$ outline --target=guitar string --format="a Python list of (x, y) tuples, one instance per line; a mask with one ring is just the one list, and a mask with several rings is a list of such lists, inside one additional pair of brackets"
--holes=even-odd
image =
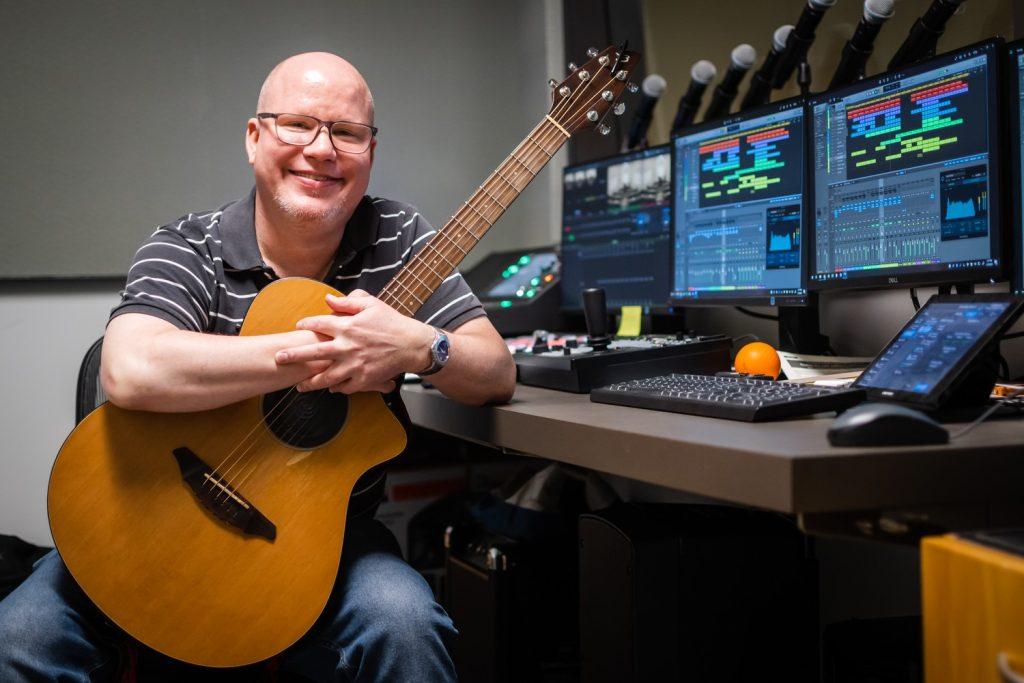
[[(549, 160), (553, 156), (553, 152), (548, 152), (547, 145), (557, 140), (560, 136), (565, 134), (561, 128), (556, 126), (554, 130), (542, 131), (538, 135), (540, 141), (534, 139), (534, 131), (527, 136), (527, 140), (533, 143), (538, 149), (538, 151), (532, 152), (525, 152), (523, 155), (529, 163), (529, 165), (523, 163), (523, 160), (516, 156), (515, 151), (507, 157), (498, 167), (495, 173), (492, 173), (490, 179), (502, 169), (514, 157), (527, 173), (529, 177), (526, 184), (520, 189), (510, 182), (506, 181), (512, 191), (510, 193), (508, 189), (494, 190), (503, 201), (511, 199), (513, 201), (528, 185), (545, 165), (548, 161), (542, 159), (546, 156)], [(260, 458), (246, 458), (246, 456), (256, 444), (260, 441), (264, 434), (260, 432), (256, 437), (242, 453), (236, 458), (235, 462), (229, 465), (229, 470), (239, 465), (248, 470), (236, 484), (231, 485), (237, 488), (245, 483), (258, 468)], [(492, 221), (485, 217), (483, 212), (478, 211), (481, 221), (489, 227), (501, 217), (507, 206), (498, 201), (497, 198), (490, 194), (484, 189), (488, 182), (485, 181), (470, 198), (456, 214), (453, 218), (457, 218), (458, 213), (468, 206), (469, 202), (473, 202), (477, 196), (482, 193), (487, 194), (502, 210), (498, 212)], [(458, 245), (454, 243), (452, 237), (448, 237), (448, 241), (442, 243), (439, 247), (435, 247), (432, 240), (420, 251), (420, 255), (429, 248), (441, 257), (446, 263), (450, 263), (446, 257), (449, 256), (456, 257), (455, 251), (460, 251), (465, 254), (464, 250), (459, 249)], [(556, 106), (548, 116), (558, 117), (562, 115), (566, 109), (570, 109), (577, 104), (575, 101), (581, 93), (585, 93), (588, 88), (584, 87), (576, 91), (572, 97), (564, 99), (560, 106)], [(291, 435), (286, 438), (282, 437), (285, 442), (300, 433), (308, 423), (313, 414), (312, 410), (303, 421), (294, 425), (291, 431)], [(281, 409), (277, 416), (274, 417), (274, 422), (289, 409), (298, 399), (299, 392), (295, 391), (296, 394), (288, 404)], [(457, 225), (468, 235), (470, 235), (476, 240), (480, 239), (473, 230), (466, 226), (462, 221), (456, 220)], [(260, 420), (255, 426), (232, 451), (224, 461), (221, 466), (227, 462), (228, 458), (242, 445), (248, 437), (264, 420)], [(282, 402), (294, 388), (293, 386), (278, 402), (270, 412), (273, 413)], [(614, 73), (605, 84), (595, 90), (600, 91), (612, 83), (614, 79)], [(324, 392), (315, 399), (312, 408), (316, 408), (318, 403), (322, 400), (324, 395), (329, 392)], [(541, 166), (535, 171), (531, 170), (533, 165), (537, 160), (543, 160)], [(586, 105), (587, 107), (600, 96), (598, 91)], [(535, 131), (549, 120), (546, 116), (534, 130)], [(251, 468), (246, 468), (244, 464), (245, 460), (253, 461)], [(581, 115), (583, 111), (586, 107), (582, 107), (575, 112), (577, 117)], [(518, 178), (522, 171), (516, 171), (512, 176), (514, 180)], [(572, 127), (575, 117), (570, 116), (569, 120), (569, 127)], [(453, 228), (451, 231), (453, 237), (459, 231)], [(391, 297), (397, 304), (397, 298), (393, 295)], [(478, 219), (473, 219), (471, 222), (475, 223)], [(442, 233), (447, 235), (447, 231)], [(448, 249), (447, 253), (443, 250)], [(395, 279), (397, 280), (401, 273)], [(225, 472), (225, 478), (228, 472)]]
[[(531, 177), (527, 180), (527, 185), (524, 185), (523, 190), (528, 185), (547, 162), (545, 160), (535, 173), (532, 169), (532, 165), (538, 160), (543, 160), (543, 156), (547, 156), (549, 160), (553, 154), (553, 153), (548, 152), (546, 144), (558, 139), (559, 133), (561, 133), (560, 129), (556, 128), (556, 130), (547, 132), (541, 131), (540, 136), (545, 145), (540, 145), (537, 141), (533, 139), (533, 132), (526, 138), (539, 148), (540, 154), (534, 152), (524, 154), (529, 162), (530, 166), (525, 165), (517, 156), (516, 158), (523, 167)], [(558, 109), (569, 109), (576, 105), (574, 101), (581, 92), (586, 92), (586, 87), (574, 93), (573, 97), (563, 100), (565, 107), (556, 107), (552, 112), (556, 117), (564, 113)], [(255, 460), (248, 472), (243, 476), (235, 486), (241, 486), (245, 481), (249, 479), (259, 466), (259, 458), (249, 458), (249, 460)], [(244, 460), (246, 455), (259, 441), (262, 434), (260, 434), (250, 445), (242, 454), (240, 454), (236, 462), (240, 463)], [(311, 413), (303, 422), (297, 425), (293, 430), (293, 434), (299, 433), (305, 426), (308, 422), (311, 416)], [(510, 183), (509, 184), (513, 192), (509, 195), (513, 201), (522, 191)], [(498, 170), (500, 170), (511, 158), (515, 156), (515, 152), (513, 152), (499, 165)], [(461, 222), (457, 223), (464, 228), (467, 234), (471, 234), (476, 239), (480, 239), (474, 232), (463, 226)], [(488, 221), (488, 219), (480, 212), (480, 220), (481, 220), (490, 227), (493, 223)], [(596, 90), (601, 90), (612, 82), (614, 78), (614, 74), (612, 74), (607, 83)], [(503, 200), (507, 200), (509, 197), (504, 193), (508, 190), (503, 191), (498, 191), (500, 196)], [(446, 243), (441, 245), (441, 249), (448, 247), (450, 252), (450, 247), (459, 248), (455, 245)], [(483, 184), (473, 196), (472, 194), (469, 201), (473, 201), (474, 197), (483, 190)], [(323, 394), (322, 394), (315, 399), (314, 400), (314, 407), (323, 398)], [(445, 256), (444, 252), (438, 249), (433, 250), (444, 258)], [(495, 222), (503, 214), (504, 210), (502, 210), (494, 219)], [(431, 241), (424, 248), (421, 252), (432, 246)], [(600, 95), (596, 94), (591, 98), (594, 102)], [(547, 119), (546, 117), (535, 129), (539, 128)], [(520, 171), (513, 175), (513, 179), (517, 178)], [(577, 111), (578, 115), (584, 109), (582, 108)], [(591, 102), (588, 102), (587, 105), (588, 107)], [(287, 410), (288, 406), (283, 409)], [(235, 467), (233, 463), (231, 467)], [(484, 185), (488, 184), (485, 181)], [(501, 206), (499, 202), (494, 202), (497, 203)]]

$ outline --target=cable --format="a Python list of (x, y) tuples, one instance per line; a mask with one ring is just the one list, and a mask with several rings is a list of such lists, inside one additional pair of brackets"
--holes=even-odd
[(756, 318), (773, 321), (778, 321), (779, 317), (775, 315), (766, 314), (755, 312), (741, 306), (735, 306), (736, 310), (746, 315)]
[(1024, 386), (1003, 397), (1002, 401), (997, 401), (984, 412), (974, 421), (959, 431), (950, 435), (950, 442), (967, 434), (979, 425), (990, 416), (1008, 400), (1015, 398), (1024, 392)]
[(915, 311), (920, 311), (921, 307), (916, 288), (910, 288), (909, 291), (910, 295)]

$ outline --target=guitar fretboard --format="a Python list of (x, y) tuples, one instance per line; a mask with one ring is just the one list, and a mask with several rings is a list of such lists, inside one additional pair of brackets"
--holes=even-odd
[(406, 315), (413, 316), (445, 279), (449, 277), (476, 244), (548, 162), (569, 137), (569, 133), (549, 117), (545, 117), (454, 214), (381, 291), (379, 298)]

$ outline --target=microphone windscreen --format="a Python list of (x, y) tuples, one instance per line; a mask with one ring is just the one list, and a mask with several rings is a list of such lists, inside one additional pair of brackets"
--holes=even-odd
[(830, 8), (836, 4), (837, 0), (809, 0), (808, 5), (820, 11), (826, 10)]
[(661, 96), (667, 87), (667, 82), (663, 77), (657, 74), (649, 74), (642, 82), (642, 91), (647, 97), (657, 98)]
[(756, 60), (757, 54), (755, 49), (750, 44), (740, 44), (733, 49), (731, 55), (731, 61), (733, 66), (737, 68), (746, 70), (752, 67)]
[(795, 27), (789, 24), (785, 24), (777, 28), (773, 35), (773, 49), (777, 52), (782, 52), (785, 48), (789, 35)]
[(691, 68), (691, 78), (695, 81), (701, 84), (706, 85), (714, 80), (717, 75), (717, 70), (714, 64), (708, 60), (701, 59), (694, 63)]
[(894, 0), (865, 0), (864, 7), (864, 19), (869, 22), (877, 24), (882, 23), (893, 16), (895, 8), (895, 4)]

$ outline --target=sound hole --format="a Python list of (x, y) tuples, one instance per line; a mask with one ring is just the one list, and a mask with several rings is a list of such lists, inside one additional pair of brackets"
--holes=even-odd
[(325, 390), (310, 392), (297, 392), (291, 388), (263, 395), (262, 410), (267, 427), (280, 441), (295, 448), (310, 449), (320, 446), (332, 439), (344, 426), (348, 410), (348, 395), (341, 393), (332, 393)]

